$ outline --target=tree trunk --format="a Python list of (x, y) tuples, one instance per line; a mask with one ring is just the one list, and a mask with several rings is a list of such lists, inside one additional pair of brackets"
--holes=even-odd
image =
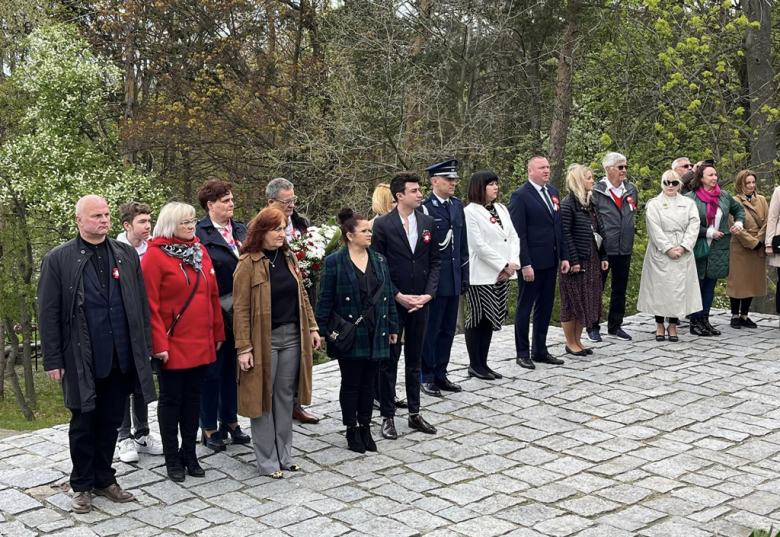
[(24, 416), (27, 421), (33, 421), (35, 417), (23, 394), (15, 368), (16, 363), (19, 352), (19, 342), (18, 337), (14, 331), (12, 321), (6, 317), (5, 324), (11, 328), (8, 332), (11, 345), (11, 350), (6, 368), (10, 379), (12, 388), (18, 404)]
[[(420, 100), (421, 96), (415, 91), (409, 91), (406, 98), (407, 104), (406, 133), (406, 137), (405, 149), (410, 152), (417, 144), (419, 138), (421, 125), (417, 124), (421, 119), (421, 105)], [(427, 41), (428, 30), (427, 29), (427, 22), (430, 16), (431, 4), (431, 0), (420, 0), (418, 17), (420, 21), (410, 55), (411, 60), (413, 63), (422, 51)]]
[(580, 19), (582, 7), (580, 0), (568, 0), (568, 25), (564, 37), (558, 65), (555, 97), (549, 147), (549, 159), (551, 167), (551, 181), (554, 186), (560, 188), (563, 171), (566, 144), (571, 112), (573, 90), (574, 68), (574, 57), (580, 34)]
[(769, 110), (774, 107), (774, 98), (773, 70), (771, 54), (771, 25), (772, 3), (768, 0), (743, 0), (742, 4), (745, 14), (750, 21), (760, 23), (760, 28), (747, 27), (745, 44), (750, 104), (750, 124), (752, 133), (751, 148), (751, 169), (756, 172), (759, 186), (765, 192), (770, 192), (775, 185), (775, 175), (772, 162), (777, 159), (776, 138), (777, 131), (776, 124), (771, 120)]
[(27, 308), (27, 297), (25, 292), (20, 299), (20, 323), (22, 330), (22, 360), (24, 376), (25, 392), (25, 396), (30, 405), (36, 409), (36, 397), (32, 364), (32, 344), (31, 346), (32, 334), (31, 320)]
[[(125, 36), (125, 65), (124, 104), (125, 108), (124, 113), (124, 127), (133, 120), (136, 103), (136, 85), (135, 60), (136, 50), (134, 45), (135, 41), (134, 8), (134, 0), (125, 0), (126, 8), (124, 28)], [(129, 167), (133, 165), (135, 158), (135, 143), (126, 132), (123, 138), (123, 156), (125, 165)]]

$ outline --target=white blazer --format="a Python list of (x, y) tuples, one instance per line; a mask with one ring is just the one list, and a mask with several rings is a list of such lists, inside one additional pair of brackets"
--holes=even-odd
[[(464, 210), (466, 221), (469, 252), (469, 285), (491, 285), (497, 283), (497, 278), (509, 261), (520, 267), (520, 240), (514, 228), (509, 212), (505, 206), (499, 203), (494, 204), (503, 226), (491, 221), (492, 217), (485, 207), (477, 203), (470, 203)], [(517, 279), (516, 272), (511, 279)]]

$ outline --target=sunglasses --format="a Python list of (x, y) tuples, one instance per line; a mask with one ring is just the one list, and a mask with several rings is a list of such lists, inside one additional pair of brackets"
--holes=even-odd
[(684, 164), (677, 167), (681, 167), (686, 169), (689, 169), (693, 167), (691, 164)]
[(666, 186), (672, 186), (676, 187), (680, 185), (680, 181), (674, 180), (672, 181), (663, 181), (663, 184)]
[(621, 171), (626, 170), (627, 170), (628, 166), (626, 165), (620, 165), (616, 166), (610, 166), (613, 168)]

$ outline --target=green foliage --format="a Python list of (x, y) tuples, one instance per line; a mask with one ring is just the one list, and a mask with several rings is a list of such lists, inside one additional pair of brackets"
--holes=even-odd
[[(772, 533), (773, 527), (768, 530), (764, 529), (754, 529), (752, 533), (747, 537), (772, 537)], [(775, 537), (780, 537), (780, 530), (779, 532), (773, 536)]]

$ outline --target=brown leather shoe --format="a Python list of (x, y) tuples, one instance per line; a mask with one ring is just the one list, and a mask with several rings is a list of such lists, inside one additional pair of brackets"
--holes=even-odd
[(316, 424), (320, 421), (319, 418), (313, 415), (306, 412), (300, 405), (295, 405), (293, 411), (293, 419), (301, 423), (308, 424)]
[(79, 514), (85, 514), (90, 512), (92, 507), (92, 499), (91, 494), (88, 490), (84, 492), (76, 492), (74, 496), (71, 501), (71, 507), (73, 512)]
[(96, 495), (105, 497), (116, 503), (126, 503), (135, 500), (134, 495), (121, 489), (119, 485), (115, 483), (106, 488), (96, 488), (92, 490)]

